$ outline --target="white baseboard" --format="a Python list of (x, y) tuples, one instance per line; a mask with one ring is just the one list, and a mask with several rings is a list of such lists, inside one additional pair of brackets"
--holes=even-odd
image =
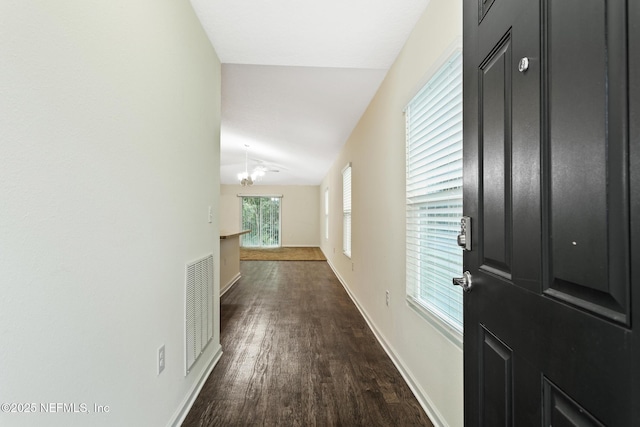
[(282, 247), (300, 248), (310, 248), (321, 247), (318, 245), (283, 245)]
[(361, 314), (374, 335), (394, 364), (420, 404), (432, 422), (437, 427), (448, 427), (441, 414), (435, 408), (431, 400), (422, 390), (415, 380), (411, 373), (393, 349), (384, 338), (374, 325), (366, 311), (361, 306), (350, 290), (345, 281), (327, 256), (327, 262), (358, 310)]
[(222, 348), (220, 348), (213, 356), (207, 367), (198, 381), (193, 385), (191, 390), (187, 395), (174, 415), (171, 422), (167, 426), (179, 427), (184, 421), (207, 379), (215, 366), (216, 366), (222, 355)]
[(241, 277), (241, 275), (240, 273), (236, 273), (238, 274), (233, 278), (222, 288), (220, 292), (220, 296), (224, 295), (227, 292), (232, 288), (232, 286), (236, 284)]

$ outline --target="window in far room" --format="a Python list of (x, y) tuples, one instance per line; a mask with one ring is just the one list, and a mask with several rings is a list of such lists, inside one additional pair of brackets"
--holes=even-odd
[(281, 206), (281, 197), (266, 196), (241, 196), (241, 222), (243, 230), (251, 230), (250, 232), (241, 236), (241, 246), (246, 247), (277, 247), (281, 246), (280, 236), (281, 220), (280, 212)]
[(325, 239), (328, 240), (329, 238), (329, 190), (330, 189), (326, 188), (324, 194), (324, 203), (325, 231)]
[(351, 163), (348, 163), (342, 172), (343, 180), (343, 253), (350, 258), (351, 256), (351, 232), (352, 228), (351, 195)]

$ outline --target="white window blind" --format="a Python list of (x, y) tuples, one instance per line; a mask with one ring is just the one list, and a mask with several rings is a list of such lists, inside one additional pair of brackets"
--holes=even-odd
[(342, 170), (343, 180), (343, 251), (346, 256), (351, 257), (351, 231), (352, 227), (351, 202), (351, 162)]
[(427, 312), (458, 332), (462, 333), (462, 292), (460, 287), (452, 286), (452, 278), (462, 276), (462, 251), (457, 245), (456, 239), (462, 214), (462, 55), (457, 51), (435, 74), (418, 94), (411, 100), (406, 109), (406, 251), (407, 297), (414, 307)]
[(329, 189), (327, 188), (325, 189), (324, 198), (324, 205), (325, 225), (325, 239), (329, 240)]
[(280, 237), (281, 219), (280, 215), (281, 197), (273, 196), (241, 196), (241, 221), (243, 230), (250, 230), (250, 232), (241, 236), (241, 246), (246, 247), (277, 247), (281, 246)]

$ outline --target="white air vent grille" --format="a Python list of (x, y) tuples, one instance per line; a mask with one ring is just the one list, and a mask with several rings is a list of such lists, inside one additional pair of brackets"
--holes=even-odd
[(186, 265), (185, 311), (185, 376), (189, 373), (192, 367), (213, 337), (213, 291), (214, 275), (213, 254)]

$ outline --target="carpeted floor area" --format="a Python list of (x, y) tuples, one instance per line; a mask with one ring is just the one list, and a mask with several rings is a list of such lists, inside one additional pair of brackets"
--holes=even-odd
[(326, 258), (319, 247), (290, 247), (268, 248), (248, 248), (240, 247), (240, 260), (253, 261), (326, 261)]

